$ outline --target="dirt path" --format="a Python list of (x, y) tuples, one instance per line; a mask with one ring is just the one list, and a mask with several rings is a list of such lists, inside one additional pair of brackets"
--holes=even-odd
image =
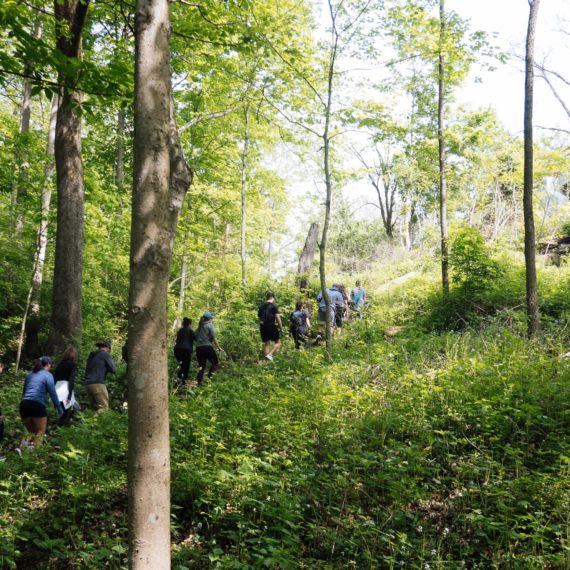
[(414, 270), (394, 279), (387, 282), (381, 285), (375, 292), (384, 292), (388, 291), (393, 287), (404, 283), (410, 279), (421, 274), (421, 270)]

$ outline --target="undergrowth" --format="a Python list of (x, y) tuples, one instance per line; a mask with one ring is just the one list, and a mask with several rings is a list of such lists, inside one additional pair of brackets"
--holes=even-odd
[[(396, 291), (371, 297), (371, 308), (365, 319), (354, 321), (335, 341), (334, 364), (326, 364), (320, 348), (296, 352), (290, 341), (274, 362), (257, 363), (251, 338), (229, 322), (220, 326), (235, 354), (218, 376), (204, 388), (171, 398), (173, 568), (278, 568), (282, 569), (389, 568), (570, 568), (570, 362), (559, 357), (567, 351), (568, 277), (549, 269), (542, 272), (543, 336), (532, 342), (525, 340), (524, 315), (518, 306), (521, 290), (504, 287), (512, 277), (508, 270), (479, 300), (496, 309), (470, 317), (453, 331), (428, 323), (447, 309), (437, 302), (435, 278), (413, 277)], [(20, 379), (5, 378), (2, 399), (10, 436), (5, 448), (6, 461), (0, 464), (0, 565), (5, 568), (126, 568), (126, 415), (115, 411), (96, 417), (85, 411), (73, 427), (53, 429), (41, 450), (21, 457), (9, 449), (19, 428), (16, 418)], [(247, 360), (239, 356), (251, 346)]]

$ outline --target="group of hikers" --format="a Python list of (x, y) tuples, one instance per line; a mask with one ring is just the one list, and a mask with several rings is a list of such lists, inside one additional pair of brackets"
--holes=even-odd
[[(68, 421), (74, 409), (80, 409), (75, 397), (75, 385), (78, 363), (78, 350), (70, 345), (65, 350), (59, 363), (52, 372), (53, 360), (50, 356), (41, 356), (36, 360), (32, 369), (25, 377), (22, 396), (19, 407), (20, 416), (31, 438), (22, 440), (21, 445), (26, 448), (33, 448), (39, 446), (47, 429), (47, 399), (50, 398), (59, 416), (58, 422), (61, 426)], [(83, 383), (90, 406), (95, 410), (103, 410), (109, 408), (109, 399), (106, 383), (106, 374), (116, 372), (117, 368), (110, 354), (111, 342), (107, 340), (96, 342), (97, 349), (89, 354), (86, 365)], [(4, 435), (4, 418), (0, 412), (0, 441)], [(4, 372), (4, 365), (0, 363), (0, 373)]]
[[(64, 352), (61, 360), (52, 373), (53, 361), (50, 356), (42, 356), (36, 360), (33, 369), (26, 375), (19, 409), (21, 418), (31, 438), (22, 442), (24, 446), (31, 448), (39, 446), (47, 429), (47, 414), (46, 403), (49, 396), (59, 416), (58, 423), (64, 424), (74, 410), (79, 408), (74, 392), (78, 363), (78, 350), (70, 345)], [(219, 365), (218, 351), (224, 352), (217, 339), (213, 323), (214, 313), (207, 311), (202, 314), (196, 331), (192, 329), (192, 319), (184, 317), (181, 328), (177, 331), (174, 352), (178, 364), (177, 379), (182, 386), (187, 382), (194, 348), (198, 365), (196, 383), (201, 386), (207, 369), (208, 378), (212, 377)], [(117, 367), (111, 356), (111, 340), (103, 340), (96, 343), (97, 350), (92, 351), (87, 359), (83, 382), (89, 406), (96, 411), (109, 409), (109, 398), (106, 382), (107, 374), (117, 372)], [(349, 298), (343, 285), (335, 284), (327, 290), (330, 303), (329, 321), (332, 329), (340, 329), (351, 313), (360, 319), (366, 302), (366, 293), (357, 280)], [(284, 329), (283, 322), (273, 293), (268, 292), (264, 303), (259, 307), (258, 314), (264, 358), (272, 362), (275, 353), (281, 348)], [(303, 301), (297, 301), (295, 307), (289, 318), (289, 331), (297, 350), (308, 346), (312, 330), (309, 314), (305, 309)], [(318, 332), (314, 337), (314, 344), (319, 344), (323, 337), (327, 319), (325, 298), (320, 292), (318, 296)], [(3, 417), (0, 409), (0, 440), (3, 436)], [(0, 362), (0, 374), (5, 369)]]

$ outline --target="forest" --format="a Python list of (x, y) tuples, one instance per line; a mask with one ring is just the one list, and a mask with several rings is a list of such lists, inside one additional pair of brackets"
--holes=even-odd
[[(450, 0), (4, 0), (0, 4), (0, 569), (417, 569), (570, 569), (570, 79), (558, 56), (569, 48), (570, 7), (562, 1), (510, 0), (512, 18), (479, 30), (464, 2)], [(518, 114), (515, 128), (499, 110), (499, 80), (510, 68), (518, 78), (507, 104)], [(468, 86), (481, 83), (496, 104), (468, 101)]]

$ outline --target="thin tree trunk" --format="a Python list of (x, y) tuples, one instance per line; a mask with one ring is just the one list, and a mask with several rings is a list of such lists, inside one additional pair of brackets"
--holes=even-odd
[(319, 225), (316, 223), (312, 223), (309, 229), (302, 253), (299, 260), (298, 269), (297, 274), (298, 272), (299, 287), (301, 290), (308, 289), (309, 283), (308, 279), (311, 272), (318, 239)]
[[(84, 192), (81, 135), (81, 118), (75, 111), (81, 101), (80, 94), (74, 89), (78, 78), (71, 65), (60, 72), (59, 81), (64, 85), (57, 116), (55, 139), (55, 157), (57, 188), (57, 228), (53, 285), (53, 299), (50, 332), (48, 346), (52, 355), (62, 351), (67, 343), (73, 340), (76, 344), (80, 344), (82, 318), (81, 309), (81, 297), (84, 233)], [(67, 58), (81, 59), (81, 38), (89, 4), (89, 0), (65, 1), (55, 0), (57, 50)]]
[(439, 6), (440, 16), (440, 28), (438, 68), (438, 149), (440, 201), (441, 257), (442, 281), (443, 294), (447, 296), (449, 293), (449, 261), (448, 238), (447, 207), (447, 189), (446, 166), (445, 140), (444, 131), (445, 127), (444, 120), (445, 94), (445, 61), (444, 48), (446, 28), (445, 0), (440, 0)]
[(247, 104), (244, 110), (245, 129), (242, 154), (241, 171), (241, 243), (240, 250), (242, 281), (242, 286), (245, 291), (247, 282), (246, 275), (246, 221), (247, 205), (246, 196), (248, 179), (247, 177), (248, 159), (249, 137), (249, 109)]
[[(28, 176), (28, 166), (26, 156), (27, 152), (22, 149), (23, 140), (20, 140), (16, 151), (15, 160), (15, 171), (12, 192), (12, 217), (11, 230), (17, 234), (22, 231), (24, 224), (24, 218), (23, 213), (18, 211), (18, 206), (22, 201), (27, 192)], [(29, 78), (25, 78), (22, 87), (22, 101), (20, 109), (19, 135), (24, 135), (30, 132), (32, 101), (32, 82)], [(40, 39), (42, 31), (40, 23), (36, 22), (34, 26), (33, 36)], [(29, 75), (32, 70), (31, 62), (27, 62), (25, 68), (25, 75)]]
[(533, 208), (533, 104), (534, 72), (534, 47), (536, 24), (539, 5), (539, 0), (529, 0), (530, 9), (526, 42), (525, 81), (524, 126), (524, 178), (523, 205), (525, 237), (526, 294), (528, 334), (530, 339), (538, 333), (540, 323), (539, 318), (538, 295), (535, 248), (535, 232)]
[(41, 195), (41, 220), (37, 232), (36, 247), (31, 282), (21, 328), (16, 361), (16, 370), (18, 370), (22, 353), (27, 358), (34, 358), (39, 356), (40, 349), (38, 338), (41, 290), (43, 279), (43, 271), (46, 254), (48, 235), (48, 224), (52, 192), (51, 188), (54, 169), (54, 162), (53, 158), (54, 152), (56, 123), (59, 97), (55, 94), (52, 99), (46, 153), (48, 157), (44, 168), (44, 182)]
[(125, 182), (125, 145), (124, 138), (126, 109), (122, 105), (117, 112), (117, 123), (116, 146), (115, 182), (116, 185), (119, 191), (123, 190)]
[(175, 124), (170, 82), (169, 36), (170, 28), (168, 0), (136, 0), (135, 76), (135, 128), (131, 247), (128, 356), (129, 408), (129, 445), (128, 468), (129, 494), (129, 568), (136, 570), (166, 570), (170, 568), (170, 464), (167, 357), (167, 289), (177, 220), (191, 177), (183, 156)]

